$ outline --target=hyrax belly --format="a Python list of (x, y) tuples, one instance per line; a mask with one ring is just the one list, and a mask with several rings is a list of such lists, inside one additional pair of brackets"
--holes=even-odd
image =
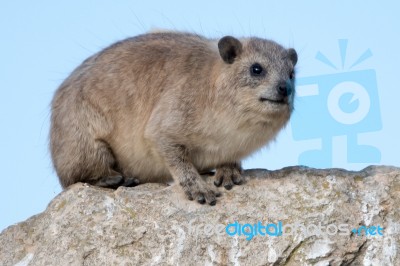
[(83, 62), (63, 83), (55, 94), (52, 104), (50, 144), (53, 162), (61, 183), (65, 187), (77, 182), (86, 182), (105, 187), (131, 186), (147, 182), (164, 182), (172, 178), (181, 185), (188, 198), (213, 205), (220, 194), (217, 188), (209, 185), (200, 178), (199, 171), (216, 168), (215, 184), (230, 189), (233, 185), (242, 183), (240, 160), (268, 143), (287, 122), (293, 109), (294, 89), (294, 67), (297, 61), (297, 53), (292, 49), (286, 49), (272, 41), (256, 38), (237, 39), (229, 36), (214, 41), (197, 35), (173, 32), (160, 32), (142, 35), (119, 42), (107, 48)]

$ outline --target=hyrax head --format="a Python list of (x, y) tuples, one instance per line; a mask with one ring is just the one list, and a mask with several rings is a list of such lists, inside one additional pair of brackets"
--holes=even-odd
[(272, 41), (256, 38), (252, 38), (240, 40), (230, 36), (226, 36), (219, 40), (218, 45), (219, 53), (223, 62), (222, 66), (223, 80), (222, 86), (226, 87), (230, 97), (235, 102), (237, 111), (253, 113), (265, 118), (265, 122), (268, 122), (270, 118), (280, 116), (284, 119), (288, 119), (293, 108), (293, 102), (295, 91), (294, 82), (295, 76), (295, 72), (294, 68), (297, 62), (297, 52), (293, 49), (286, 49)]

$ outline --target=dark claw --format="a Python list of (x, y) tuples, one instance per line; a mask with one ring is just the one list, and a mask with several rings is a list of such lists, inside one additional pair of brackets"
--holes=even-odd
[(210, 202), (209, 205), (214, 206), (216, 205), (216, 200), (214, 200)]
[(124, 180), (125, 179), (121, 176), (108, 176), (102, 178), (93, 184), (100, 187), (111, 188), (117, 188)]
[(214, 185), (218, 187), (220, 187), (222, 183), (222, 177), (221, 179), (217, 180), (214, 181)]
[(190, 201), (194, 201), (192, 200), (194, 199), (190, 193), (185, 191), (185, 193), (187, 197)]
[(226, 188), (224, 189), (231, 190), (233, 186), (232, 184), (228, 184), (224, 186)]
[(243, 184), (243, 180), (241, 179), (237, 179), (239, 180), (235, 179), (233, 180), (232, 180), (235, 185), (239, 185)]
[(199, 196), (197, 200), (200, 204), (204, 204), (206, 201), (204, 197), (205, 196)]
[(215, 175), (215, 172), (213, 171), (207, 171), (203, 172), (200, 172), (200, 175), (207, 175), (211, 176)]
[(124, 183), (121, 184), (121, 186), (129, 187), (133, 187), (139, 185), (140, 181), (138, 179), (134, 178), (125, 178)]

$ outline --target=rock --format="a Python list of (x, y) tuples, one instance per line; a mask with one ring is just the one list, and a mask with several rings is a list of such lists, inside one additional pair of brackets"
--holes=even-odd
[[(0, 234), (0, 265), (321, 265), (400, 265), (400, 256), (398, 252), (400, 245), (400, 168), (383, 166), (371, 166), (359, 172), (352, 172), (339, 169), (320, 170), (303, 167), (290, 167), (275, 171), (256, 169), (246, 171), (246, 184), (234, 187), (231, 191), (220, 189), (224, 193), (215, 206), (202, 205), (185, 199), (178, 185), (146, 184), (132, 188), (104, 189), (81, 184), (75, 184), (55, 198), (44, 212), (18, 224), (9, 227)], [(245, 224), (256, 224), (260, 221), (265, 227), (251, 238), (249, 230), (255, 228)], [(242, 235), (234, 234), (241, 224), (246, 229)], [(233, 237), (224, 232), (228, 224), (228, 231)], [(281, 227), (283, 231), (281, 235), (276, 235)], [(309, 229), (303, 231), (301, 225)]]

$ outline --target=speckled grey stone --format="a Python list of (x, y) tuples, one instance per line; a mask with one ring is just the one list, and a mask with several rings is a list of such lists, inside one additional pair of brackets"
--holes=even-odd
[[(400, 169), (395, 167), (371, 166), (359, 172), (352, 172), (339, 169), (320, 170), (303, 167), (290, 167), (275, 171), (256, 169), (246, 171), (246, 184), (234, 187), (231, 191), (220, 189), (223, 193), (216, 206), (201, 205), (185, 199), (179, 187), (160, 184), (146, 184), (131, 188), (120, 188), (116, 190), (103, 189), (82, 184), (75, 184), (55, 198), (44, 212), (18, 224), (10, 226), (0, 234), (0, 265), (236, 265), (400, 265), (400, 178)], [(264, 224), (271, 223), (293, 224), (297, 222), (305, 226), (314, 224), (322, 226), (348, 224), (350, 229), (362, 226), (382, 226), (384, 235), (369, 236), (352, 233), (344, 234), (304, 234), (300, 232), (278, 236), (255, 236), (250, 240), (246, 240), (246, 236), (229, 236), (223, 227), (236, 221), (253, 224), (260, 221)]]

